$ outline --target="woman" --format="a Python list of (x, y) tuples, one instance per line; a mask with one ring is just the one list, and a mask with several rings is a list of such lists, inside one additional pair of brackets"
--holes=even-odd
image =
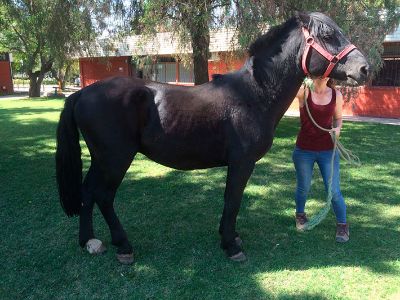
[[(308, 114), (305, 104), (306, 100), (312, 116), (318, 125), (324, 128), (333, 128), (338, 139), (342, 125), (342, 111), (343, 97), (341, 93), (333, 87), (332, 81), (328, 78), (322, 79), (313, 79), (314, 88), (312, 92), (308, 89), (301, 88), (296, 97), (299, 102), (301, 125), (300, 131), (297, 137), (296, 145), (293, 155), (293, 159), (296, 171), (297, 185), (295, 197), (296, 203), (296, 226), (298, 230), (303, 230), (307, 221), (307, 218), (304, 210), (307, 196), (310, 190), (314, 164), (317, 163), (323, 179), (326, 191), (328, 191), (328, 187), (331, 174), (331, 162), (334, 145), (331, 137), (329, 133), (318, 128), (314, 125)], [(340, 190), (339, 155), (336, 151), (333, 168), (334, 168), (332, 183), (332, 206), (337, 219), (336, 242), (347, 242), (349, 239), (349, 230), (346, 218), (346, 205)]]

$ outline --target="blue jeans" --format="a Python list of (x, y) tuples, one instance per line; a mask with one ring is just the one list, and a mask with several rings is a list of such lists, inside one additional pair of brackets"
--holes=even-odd
[[(314, 165), (315, 161), (318, 165), (324, 182), (326, 192), (328, 192), (329, 181), (330, 179), (332, 154), (333, 150), (323, 151), (313, 151), (303, 150), (297, 147), (296, 147), (293, 153), (293, 161), (296, 169), (297, 185), (295, 196), (296, 206), (296, 213), (304, 213), (307, 196), (310, 190)], [(346, 223), (346, 205), (340, 190), (340, 165), (339, 160), (340, 160), (338, 152), (336, 152), (333, 166), (334, 168), (332, 184), (332, 206), (338, 223)]]

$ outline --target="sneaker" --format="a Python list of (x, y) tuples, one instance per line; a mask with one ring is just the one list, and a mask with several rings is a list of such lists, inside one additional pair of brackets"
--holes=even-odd
[(296, 226), (297, 230), (302, 231), (304, 231), (305, 227), (305, 225), (308, 221), (308, 220), (305, 213), (296, 213)]
[(337, 223), (336, 236), (336, 241), (340, 243), (344, 243), (348, 241), (349, 239), (349, 228), (348, 224), (344, 223)]

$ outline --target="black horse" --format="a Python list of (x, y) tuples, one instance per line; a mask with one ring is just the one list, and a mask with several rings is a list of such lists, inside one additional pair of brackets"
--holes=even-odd
[[(180, 170), (188, 170), (228, 166), (223, 212), (220, 223), (221, 247), (232, 260), (240, 261), (245, 259), (235, 227), (243, 192), (256, 163), (271, 147), (276, 126), (291, 103), (302, 83), (306, 72), (302, 69), (301, 58), (308, 41), (303, 33), (306, 28), (316, 42), (330, 53), (337, 54), (350, 44), (338, 26), (328, 17), (320, 13), (297, 14), (286, 22), (273, 28), (250, 46), (248, 62), (239, 71), (223, 75), (216, 75), (211, 82), (195, 87), (182, 87), (146, 81), (139, 79), (118, 77), (95, 83), (70, 96), (67, 100), (58, 125), (57, 138), (56, 167), (59, 193), (62, 206), (68, 216), (80, 215), (79, 243), (82, 247), (86, 246), (91, 253), (100, 253), (105, 249), (100, 241), (95, 239), (92, 226), (92, 208), (96, 202), (111, 231), (112, 244), (117, 246), (117, 257), (123, 263), (133, 263), (133, 249), (113, 207), (115, 194), (137, 151), (158, 163)], [(337, 62), (329, 77), (355, 84), (362, 84), (368, 76), (368, 64), (361, 52), (356, 49)], [(322, 76), (330, 62), (312, 47), (304, 61), (311, 76)], [(82, 184), (82, 165), (78, 128), (86, 142), (91, 156), (91, 165)]]

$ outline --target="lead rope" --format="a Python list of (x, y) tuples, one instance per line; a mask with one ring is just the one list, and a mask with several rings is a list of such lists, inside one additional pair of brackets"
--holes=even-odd
[(332, 186), (334, 166), (334, 161), (336, 152), (339, 151), (340, 157), (350, 164), (352, 164), (358, 167), (362, 165), (359, 158), (349, 150), (347, 149), (339, 142), (333, 129), (327, 129), (320, 126), (314, 119), (309, 109), (306, 97), (306, 90), (307, 86), (311, 91), (313, 89), (312, 80), (305, 79), (304, 84), (304, 96), (305, 106), (308, 114), (311, 120), (316, 127), (324, 131), (329, 133), (332, 139), (334, 146), (331, 159), (331, 163), (330, 178), (328, 184), (328, 192), (325, 205), (322, 209), (307, 222), (304, 225), (304, 230), (311, 230), (321, 222), (327, 215), (330, 209), (332, 201)]

